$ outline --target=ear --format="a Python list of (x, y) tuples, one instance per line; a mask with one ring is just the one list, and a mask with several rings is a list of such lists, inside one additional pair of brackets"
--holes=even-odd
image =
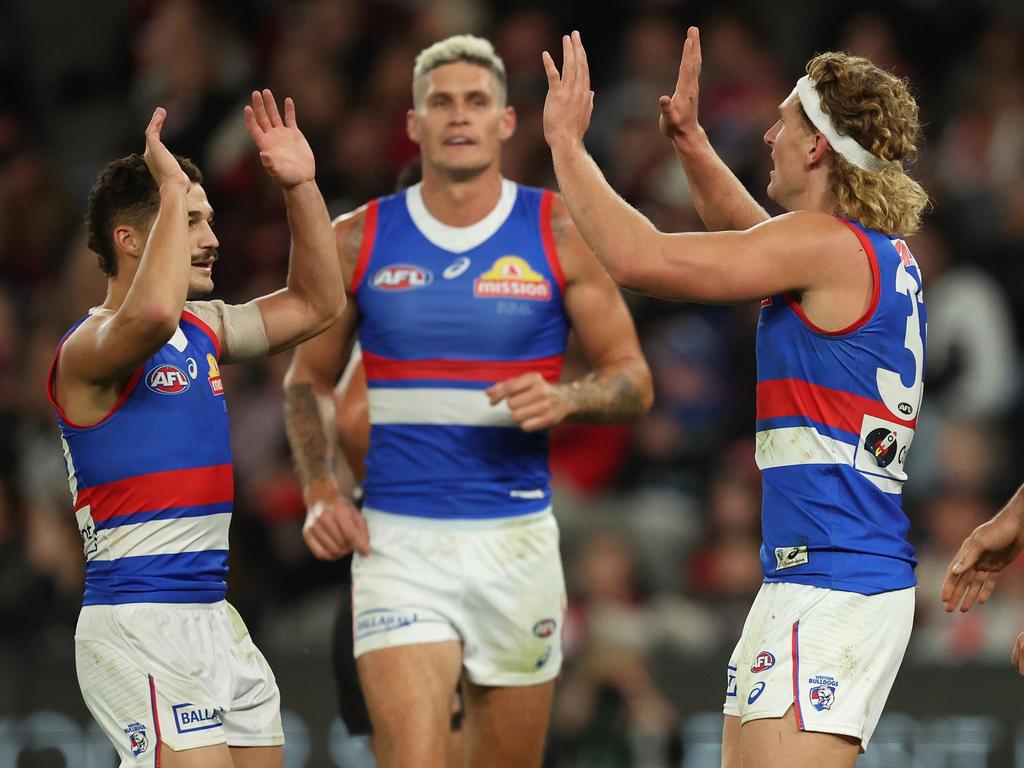
[(146, 240), (138, 230), (131, 226), (127, 225), (117, 225), (113, 232), (113, 241), (116, 251), (122, 251), (137, 259), (142, 257), (145, 246)]
[(407, 135), (415, 144), (420, 145), (422, 136), (418, 113), (415, 108), (407, 110), (406, 119), (406, 125)]
[(827, 156), (830, 145), (824, 135), (818, 132), (812, 134), (814, 143), (808, 150), (806, 157), (807, 167), (814, 167), (822, 163)]
[(512, 137), (515, 131), (517, 124), (517, 116), (514, 108), (510, 106), (505, 108), (503, 115), (502, 115), (499, 127), (499, 137), (501, 141), (505, 141)]

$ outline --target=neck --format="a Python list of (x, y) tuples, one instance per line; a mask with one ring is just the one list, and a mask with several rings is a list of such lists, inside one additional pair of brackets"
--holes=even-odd
[(836, 214), (836, 201), (831, 193), (828, 182), (828, 175), (827, 170), (822, 174), (811, 174), (807, 186), (792, 200), (792, 204), (783, 205), (788, 211), (817, 211), (832, 214)]
[(466, 179), (454, 179), (440, 170), (424, 165), (422, 191), (423, 202), (430, 214), (440, 222), (449, 226), (469, 226), (481, 220), (494, 209), (500, 199), (502, 178), (496, 163), (481, 173)]
[(117, 276), (108, 279), (106, 296), (101, 306), (103, 308), (115, 312), (119, 309), (124, 302), (128, 291), (131, 285), (132, 276), (125, 275), (123, 265)]

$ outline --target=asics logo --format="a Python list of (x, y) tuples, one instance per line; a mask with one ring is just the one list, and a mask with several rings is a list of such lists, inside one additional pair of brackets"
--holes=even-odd
[(456, 278), (463, 274), (469, 268), (471, 261), (469, 257), (460, 257), (443, 270), (442, 274), (445, 279), (451, 280)]

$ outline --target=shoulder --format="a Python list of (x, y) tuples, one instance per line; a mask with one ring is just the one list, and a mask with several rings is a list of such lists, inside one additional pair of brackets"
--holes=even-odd
[(802, 254), (813, 255), (820, 258), (859, 244), (858, 231), (855, 226), (831, 214), (819, 211), (794, 211), (775, 216), (764, 222), (758, 224), (745, 232), (756, 238), (771, 240), (794, 256)]

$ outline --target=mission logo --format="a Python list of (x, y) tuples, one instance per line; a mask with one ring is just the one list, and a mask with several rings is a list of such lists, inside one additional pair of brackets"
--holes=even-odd
[(474, 280), (474, 298), (522, 299), (536, 301), (550, 301), (552, 297), (551, 283), (540, 274), (534, 271), (526, 260), (518, 256), (506, 255), (496, 260), (491, 268)]

